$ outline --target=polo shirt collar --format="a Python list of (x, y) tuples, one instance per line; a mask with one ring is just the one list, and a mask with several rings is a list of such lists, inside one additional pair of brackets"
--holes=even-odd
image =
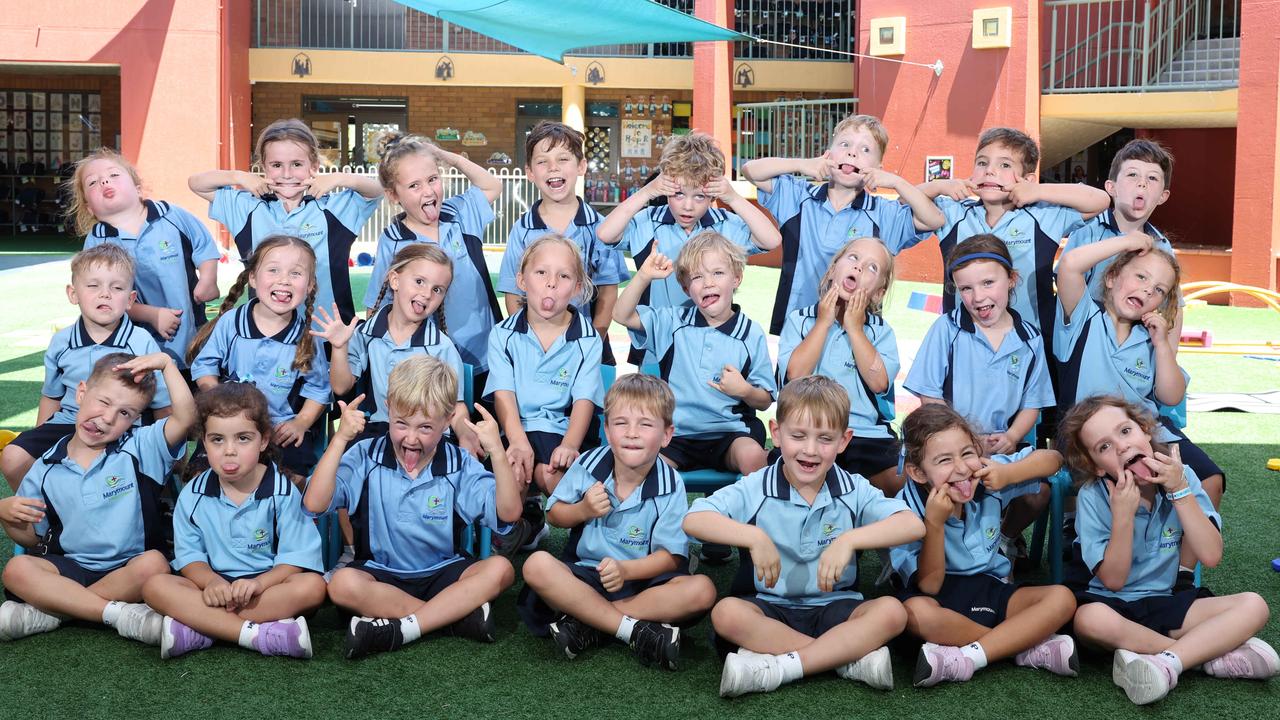
[[(972, 334), (976, 334), (977, 330), (974, 320), (962, 302), (958, 302), (956, 307), (951, 312), (951, 320), (960, 330)], [(1018, 338), (1025, 344), (1029, 344), (1030, 336), (1018, 312), (1011, 305), (1006, 308), (1012, 319), (1012, 328)], [(1002, 342), (1001, 348), (1005, 347)]]
[[(790, 500), (792, 488), (783, 471), (784, 460), (780, 457), (775, 463), (767, 468), (764, 477), (764, 496), (785, 500)], [(827, 473), (823, 484), (833, 500), (854, 490), (854, 481), (851, 475), (833, 464)]]
[[(269, 499), (274, 493), (277, 482), (277, 473), (274, 463), (268, 462), (262, 478), (253, 494), (256, 499), (261, 500)], [(207, 497), (216, 498), (222, 495), (221, 483), (213, 470), (209, 469), (201, 476), (205, 482), (200, 492)]]
[[(574, 224), (580, 226), (590, 226), (594, 220), (591, 216), (596, 213), (581, 197), (577, 197), (578, 207), (574, 220)], [(547, 230), (549, 229), (541, 217), (539, 211), (542, 200), (538, 199), (530, 208), (529, 213), (531, 228), (539, 230)]]
[[(669, 225), (679, 225), (669, 205), (663, 206), (661, 214), (658, 221), (662, 224)], [(715, 208), (709, 208), (698, 221), (699, 227), (706, 228), (712, 227), (715, 223), (712, 210)]]
[[(673, 470), (659, 458), (655, 458), (653, 465), (648, 472), (640, 488), (640, 499), (644, 501), (672, 492), (674, 488)], [(615, 459), (611, 451), (606, 451), (596, 464), (591, 468), (590, 473), (595, 479), (602, 483), (606, 483), (614, 475)]]
[[(71, 433), (61, 438), (41, 459), (48, 465), (58, 465), (66, 459), (69, 442), (74, 434), (74, 428)], [(132, 427), (125, 434), (108, 444), (104, 449), (104, 454), (109, 455), (118, 452), (126, 439), (133, 433)]]
[[(408, 226), (405, 221), (407, 217), (407, 213), (401, 212), (394, 216), (392, 223), (400, 238), (410, 240), (419, 237), (418, 233)], [(453, 223), (458, 222), (456, 214), (446, 206), (441, 204), (438, 219), (438, 224)]]
[[(143, 204), (147, 211), (146, 224), (150, 224), (161, 217), (165, 214), (165, 208), (161, 204), (151, 200), (142, 200)], [(120, 233), (118, 229), (107, 222), (99, 221), (93, 229), (92, 234), (97, 237), (119, 237)]]
[[(459, 450), (455, 446), (441, 440), (437, 445), (427, 473), (431, 477), (441, 477), (456, 472), (461, 469), (461, 459), (458, 454)], [(388, 469), (401, 471), (388, 430), (387, 433), (377, 438), (371, 445), (370, 454), (379, 464)], [(429, 480), (420, 472), (416, 480)]]
[[(381, 338), (389, 336), (389, 316), (392, 310), (392, 304), (386, 304), (375, 313), (374, 317), (362, 323), (360, 331), (369, 336)], [(410, 345), (414, 347), (424, 347), (439, 344), (434, 314), (425, 319), (414, 332), (410, 339)]]
[[(252, 339), (262, 339), (267, 338), (257, 325), (253, 317), (253, 308), (260, 301), (256, 298), (252, 298), (240, 311), (239, 315), (236, 319), (236, 331), (240, 336)], [(283, 344), (295, 344), (300, 340), (302, 331), (302, 324), (299, 312), (295, 308), (291, 313), (291, 320), (286, 326), (269, 338)]]
[[(846, 209), (857, 210), (863, 210), (868, 209), (872, 201), (868, 192), (864, 190), (859, 191)], [(826, 182), (819, 185), (813, 190), (813, 195), (814, 199), (825, 205), (828, 199), (830, 183)]]
[[(726, 335), (733, 336), (735, 331), (740, 323), (742, 318), (740, 307), (737, 303), (731, 305), (732, 313), (730, 317), (722, 323), (713, 328)], [(704, 314), (699, 311), (696, 307), (691, 307), (690, 310), (693, 314), (693, 325), (696, 327), (710, 327), (710, 324)]]
[[(566, 343), (581, 339), (584, 335), (583, 322), (578, 308), (571, 304), (567, 309), (571, 316), (569, 325), (565, 332), (564, 339)], [(513, 329), (517, 332), (524, 334), (531, 334), (527, 316), (528, 308), (524, 307), (514, 316)]]
[(132, 332), (133, 324), (126, 313), (121, 316), (119, 323), (109, 336), (100, 343), (94, 341), (88, 331), (83, 316), (78, 319), (70, 339), (69, 348), (80, 348), (98, 345), (104, 347), (125, 348), (127, 339)]

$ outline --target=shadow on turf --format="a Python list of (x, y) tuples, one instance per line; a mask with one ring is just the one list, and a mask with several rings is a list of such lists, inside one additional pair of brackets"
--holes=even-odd
[(0, 374), (5, 374), (24, 370), (39, 367), (43, 365), (45, 351), (40, 350), (25, 355), (8, 359), (0, 362)]

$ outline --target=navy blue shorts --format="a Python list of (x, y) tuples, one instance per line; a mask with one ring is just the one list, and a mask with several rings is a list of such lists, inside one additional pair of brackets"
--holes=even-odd
[(763, 448), (765, 441), (765, 431), (763, 423), (757, 418), (751, 418), (746, 421), (748, 431), (702, 436), (674, 436), (666, 447), (661, 450), (661, 454), (675, 465), (677, 470), (684, 471), (707, 469), (723, 472), (737, 472), (727, 466), (726, 461), (729, 448), (738, 438), (749, 437)]
[(55, 423), (47, 422), (20, 434), (11, 441), (12, 445), (20, 448), (26, 452), (33, 458), (39, 458), (65, 436), (75, 433), (75, 423)]
[(225, 581), (229, 583), (233, 583), (237, 580), (244, 579), (254, 579), (262, 575), (266, 571), (262, 572), (250, 573), (237, 576), (233, 576), (226, 573), (223, 573), (215, 570), (214, 572)]
[[(816, 638), (842, 623), (849, 620), (851, 615), (866, 600), (841, 599), (819, 606), (806, 607), (778, 605), (754, 596), (738, 596), (737, 599), (751, 603), (760, 608), (766, 617), (780, 622), (792, 629), (810, 637)], [(739, 650), (738, 646), (718, 636), (713, 625), (709, 629), (711, 644), (721, 658), (729, 653)]]
[[(619, 590), (612, 592), (606, 591), (596, 569), (567, 562), (560, 560), (569, 569), (575, 577), (610, 602), (614, 602), (635, 596), (648, 589), (662, 585), (677, 577), (688, 576), (687, 570), (679, 570), (661, 574), (652, 578), (641, 580), (626, 581)], [(547, 637), (549, 633), (549, 625), (561, 614), (557, 610), (546, 604), (526, 582), (522, 588), (517, 600), (517, 611), (532, 634), (539, 637)], [(702, 620), (702, 615), (680, 624), (684, 627), (689, 627)]]
[(1221, 475), (1223, 479), (1222, 483), (1224, 492), (1226, 487), (1226, 472), (1218, 465), (1200, 448), (1188, 438), (1182, 430), (1176, 426), (1170, 418), (1161, 415), (1160, 421), (1163, 426), (1179, 438), (1177, 442), (1182, 462), (1193, 470), (1198, 478), (1203, 480), (1214, 475)]
[[(557, 433), (541, 431), (527, 431), (526, 436), (533, 451), (535, 464), (550, 464), (552, 454), (563, 442), (564, 436)], [(580, 448), (581, 453), (599, 446), (599, 428), (598, 421), (594, 416)]]
[(1123, 617), (1165, 636), (1182, 627), (1190, 607), (1196, 600), (1215, 596), (1212, 592), (1205, 587), (1175, 591), (1171, 595), (1146, 597), (1138, 600), (1128, 601), (1117, 598), (1098, 595), (1085, 591), (1076, 593), (1077, 605), (1081, 607), (1089, 603), (1101, 603), (1113, 609)]
[(378, 582), (390, 585), (424, 602), (428, 601), (457, 581), (470, 566), (481, 561), (473, 558), (463, 557), (430, 574), (418, 577), (403, 577), (388, 571), (367, 567), (362, 563), (353, 563), (347, 567), (370, 574)]
[[(88, 587), (96, 583), (112, 572), (124, 567), (126, 562), (103, 571), (92, 570), (83, 566), (64, 555), (55, 554), (39, 555), (33, 555), (31, 557), (37, 557), (53, 564), (60, 575), (73, 580), (84, 587)], [(7, 599), (17, 602), (26, 602), (6, 587), (4, 593)]]
[(947, 573), (937, 594), (930, 596), (920, 590), (913, 577), (909, 587), (897, 596), (904, 602), (913, 597), (932, 597), (943, 608), (958, 613), (975, 622), (991, 629), (1005, 621), (1009, 601), (1018, 588), (1014, 584), (1004, 582), (988, 574), (964, 575)]

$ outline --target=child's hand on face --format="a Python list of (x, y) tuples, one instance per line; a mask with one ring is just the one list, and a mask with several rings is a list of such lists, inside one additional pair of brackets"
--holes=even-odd
[(638, 272), (651, 280), (659, 280), (670, 276), (674, 271), (674, 265), (668, 257), (658, 252), (652, 252), (645, 260)]
[(838, 303), (840, 299), (838, 290), (834, 285), (823, 295), (818, 304), (817, 311), (817, 320), (816, 324), (825, 328), (829, 328), (834, 323)]
[(1114, 519), (1131, 519), (1136, 513), (1141, 497), (1139, 489), (1132, 473), (1128, 470), (1123, 470), (1121, 478), (1112, 485), (1111, 492), (1111, 506)]
[(173, 361), (170, 356), (162, 352), (157, 352), (146, 355), (140, 356), (112, 368), (112, 372), (123, 370), (129, 372), (133, 377), (135, 383), (141, 381), (149, 372), (162, 371)]
[(303, 427), (297, 417), (287, 421), (283, 422), (275, 426), (273, 430), (273, 440), (281, 448), (290, 446), (297, 447), (301, 445), (304, 439), (307, 428)]
[(1009, 189), (1009, 199), (1014, 207), (1022, 207), (1036, 203), (1040, 200), (1040, 186), (1035, 182), (1019, 176), (1015, 181), (1014, 185)]
[(355, 439), (364, 429), (366, 422), (365, 414), (360, 407), (365, 398), (363, 393), (352, 399), (350, 403), (339, 400), (338, 403), (341, 413), (337, 435), (349, 443)]
[(456, 441), (461, 448), (474, 457), (479, 460), (483, 460), (486, 454), (482, 443), (477, 434), (464, 425), (454, 428)]
[(561, 471), (567, 470), (577, 458), (579, 455), (579, 450), (568, 445), (562, 444), (553, 450), (549, 463), (553, 469)]
[(245, 172), (242, 171), (237, 174), (236, 185), (258, 197), (275, 192), (264, 177), (255, 173)]
[(946, 180), (934, 181), (939, 189), (938, 197), (944, 196), (956, 201), (960, 202), (977, 195), (977, 188), (970, 179), (952, 179)]
[(334, 349), (341, 349), (348, 344), (359, 323), (358, 318), (353, 317), (350, 323), (343, 323), (335, 303), (332, 307), (332, 314), (322, 307), (316, 307), (311, 320), (320, 330), (309, 330), (310, 334), (314, 337), (321, 338)]
[(823, 592), (832, 592), (853, 557), (854, 547), (841, 536), (836, 538), (820, 555), (817, 573), (818, 587)]
[(336, 173), (323, 173), (314, 175), (303, 183), (304, 194), (318, 198), (330, 192), (339, 186), (339, 175)]
[(597, 569), (600, 579), (602, 585), (606, 591), (611, 593), (620, 590), (625, 582), (621, 563), (613, 558), (606, 557), (598, 564)]
[(955, 510), (954, 502), (947, 491), (947, 487), (944, 485), (939, 487), (931, 487), (926, 501), (925, 514), (925, 523), (935, 527), (942, 527)]
[(1178, 443), (1169, 444), (1169, 454), (1154, 452), (1154, 457), (1148, 457), (1141, 460), (1155, 473), (1150, 483), (1160, 486), (1165, 492), (1170, 493), (1183, 489), (1188, 485), (1184, 473), (1184, 466), (1180, 457), (1180, 449)]
[(202, 592), (202, 599), (207, 607), (213, 607), (226, 608), (233, 604), (232, 588), (231, 583), (219, 576), (215, 576), (204, 588)]
[(981, 466), (972, 473), (974, 480), (982, 483), (983, 486), (992, 491), (1000, 490), (1009, 484), (1008, 471), (1008, 465), (996, 462), (988, 457), (984, 457), (979, 460)]
[(597, 518), (602, 517), (610, 512), (612, 505), (608, 493), (601, 482), (597, 481), (590, 486), (584, 494), (583, 499), (584, 506), (592, 518)]
[(719, 382), (712, 380), (708, 381), (709, 386), (733, 398), (741, 399), (747, 395), (754, 386), (747, 381), (738, 368), (728, 364), (722, 368)]
[(647, 183), (644, 189), (650, 200), (672, 196), (680, 191), (680, 186), (670, 177), (661, 173), (648, 183)]
[(835, 163), (831, 160), (829, 152), (820, 156), (806, 161), (805, 165), (801, 172), (805, 175), (817, 180), (829, 180), (835, 172)]
[(15, 525), (26, 523), (31, 524), (37, 523), (44, 519), (46, 506), (44, 502), (31, 498), (12, 496), (0, 501), (0, 521)]
[(708, 181), (701, 191), (712, 200), (720, 199), (727, 202), (737, 197), (737, 193), (733, 188), (731, 183), (727, 177), (719, 177)]
[(181, 323), (182, 309), (178, 309), (163, 307), (156, 307), (156, 331), (166, 340), (171, 340), (179, 329)]
[(868, 191), (874, 191), (881, 188), (892, 189), (898, 189), (903, 181), (901, 177), (882, 168), (869, 168), (861, 172), (864, 179), (864, 189)]
[(845, 311), (842, 323), (847, 333), (862, 329), (866, 321), (869, 298), (867, 291), (863, 289), (857, 289), (846, 303)]

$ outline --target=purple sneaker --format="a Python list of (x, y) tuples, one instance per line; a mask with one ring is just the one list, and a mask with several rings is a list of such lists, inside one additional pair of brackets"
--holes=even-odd
[(1251, 638), (1239, 647), (1219, 657), (1206, 662), (1203, 666), (1204, 672), (1210, 676), (1223, 678), (1267, 680), (1280, 672), (1280, 658), (1272, 647), (1258, 638)]
[(963, 682), (971, 678), (975, 670), (973, 661), (964, 655), (958, 647), (940, 645), (926, 642), (922, 646), (917, 659), (913, 684), (917, 687), (931, 687), (944, 681)]
[(254, 647), (262, 654), (268, 656), (285, 656), (307, 659), (312, 658), (312, 648), (307, 624), (304, 617), (263, 623), (259, 625), (257, 633), (253, 640)]
[(162, 622), (162, 630), (160, 646), (161, 659), (172, 659), (190, 652), (209, 648), (213, 643), (213, 639), (187, 626), (174, 618), (165, 616)]
[(1078, 657), (1074, 641), (1069, 635), (1051, 634), (1048, 638), (1037, 645), (1015, 656), (1015, 664), (1019, 666), (1045, 669), (1057, 675), (1073, 677), (1078, 676)]

